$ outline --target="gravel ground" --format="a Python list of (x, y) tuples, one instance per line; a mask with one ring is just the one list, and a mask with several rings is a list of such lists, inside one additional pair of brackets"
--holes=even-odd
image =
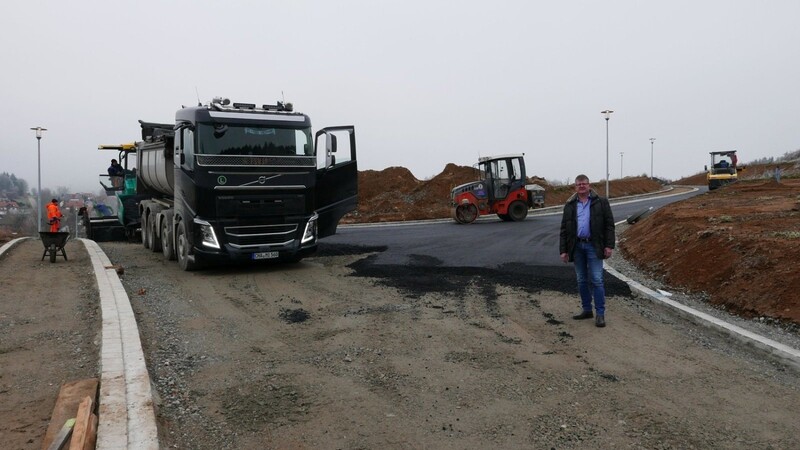
[(763, 355), (632, 295), (624, 283), (609, 279), (609, 327), (598, 330), (592, 323), (569, 319), (579, 306), (571, 266), (490, 269), (442, 267), (434, 258), (416, 258), (410, 266), (376, 266), (369, 255), (382, 250), (331, 246), (298, 265), (219, 269), (189, 274), (134, 244), (102, 243), (111, 261), (125, 266), (123, 281), (136, 313), (151, 377), (156, 388), (160, 439), (163, 448), (544, 448), (791, 448), (797, 416), (792, 407), (800, 400), (797, 372), (764, 360)]

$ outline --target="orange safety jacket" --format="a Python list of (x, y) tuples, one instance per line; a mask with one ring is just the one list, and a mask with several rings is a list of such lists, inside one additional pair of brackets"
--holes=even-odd
[(63, 216), (57, 204), (55, 204), (51, 202), (47, 206), (47, 215), (48, 221), (50, 221), (55, 218), (61, 220), (59, 219)]
[(50, 230), (52, 232), (58, 232), (60, 220), (63, 215), (62, 214), (57, 204), (51, 202), (47, 206), (47, 211), (48, 223), (51, 225)]

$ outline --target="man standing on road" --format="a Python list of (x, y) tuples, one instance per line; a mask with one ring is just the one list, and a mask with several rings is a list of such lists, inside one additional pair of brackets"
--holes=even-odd
[(567, 201), (564, 207), (560, 232), (560, 256), (563, 263), (574, 262), (583, 311), (572, 318), (580, 320), (593, 318), (592, 300), (594, 296), (594, 308), (597, 314), (595, 323), (597, 327), (605, 327), (605, 293), (603, 277), (603, 260), (611, 257), (615, 244), (615, 230), (614, 219), (608, 199), (600, 196), (591, 188), (588, 177), (582, 174), (575, 178), (575, 193)]

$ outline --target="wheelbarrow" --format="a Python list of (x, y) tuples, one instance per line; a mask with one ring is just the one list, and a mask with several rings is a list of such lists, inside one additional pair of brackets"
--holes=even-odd
[(68, 260), (65, 252), (64, 247), (70, 234), (69, 232), (40, 232), (39, 233), (45, 249), (42, 257), (42, 261), (48, 254), (50, 257), (50, 262), (54, 264), (58, 251), (62, 254), (65, 260)]

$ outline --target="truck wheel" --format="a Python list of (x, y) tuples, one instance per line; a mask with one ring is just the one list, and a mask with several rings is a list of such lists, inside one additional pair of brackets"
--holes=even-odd
[(478, 215), (477, 207), (473, 204), (469, 203), (470, 204), (462, 204), (457, 206), (455, 213), (455, 218), (458, 223), (465, 224), (471, 223), (475, 221)]
[(175, 260), (176, 258), (175, 250), (174, 246), (174, 242), (172, 238), (172, 234), (169, 223), (169, 220), (165, 219), (162, 223), (161, 228), (161, 240), (162, 252), (164, 256), (165, 260)]
[(192, 271), (198, 269), (198, 265), (196, 262), (189, 260), (189, 245), (188, 240), (186, 237), (186, 230), (182, 221), (178, 224), (175, 241), (176, 243), (176, 254), (179, 266), (185, 271)]
[(142, 219), (140, 228), (141, 230), (141, 239), (143, 247), (149, 249), (150, 247), (149, 236), (148, 238), (149, 233), (147, 219), (148, 215), (144, 215), (140, 218)]
[(148, 218), (148, 234), (150, 241), (150, 247), (151, 251), (155, 253), (162, 251), (161, 244), (161, 239), (158, 233), (158, 224), (156, 224), (156, 216), (152, 213)]
[(516, 221), (514, 222), (522, 221), (525, 219), (528, 213), (528, 208), (526, 204), (519, 200), (517, 200), (512, 202), (509, 206), (508, 211), (508, 215), (511, 221)]
[(510, 215), (506, 214), (497, 213), (497, 216), (503, 221), (511, 221)]

